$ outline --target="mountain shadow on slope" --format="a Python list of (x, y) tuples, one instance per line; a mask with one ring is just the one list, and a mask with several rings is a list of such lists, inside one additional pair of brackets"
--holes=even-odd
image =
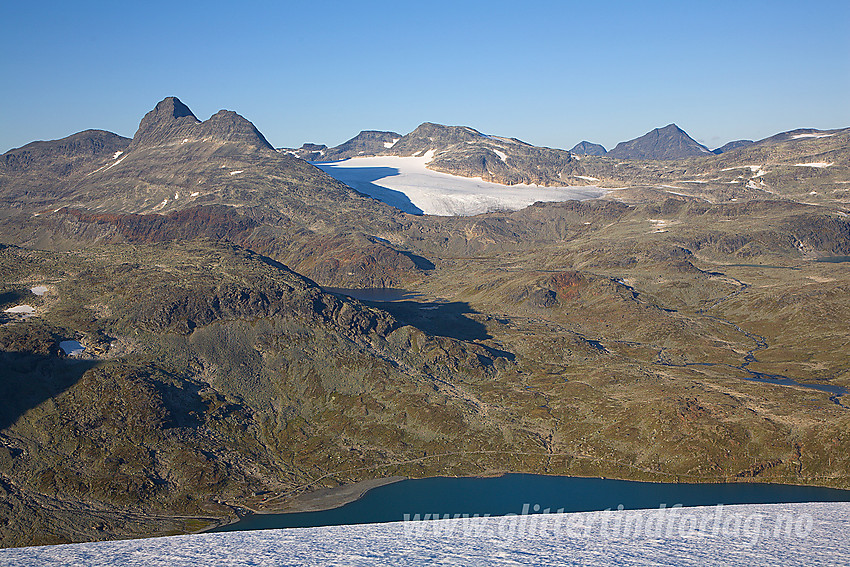
[(424, 211), (414, 204), (407, 195), (402, 192), (384, 187), (374, 183), (380, 179), (400, 175), (399, 169), (390, 167), (365, 167), (354, 170), (348, 170), (344, 168), (335, 168), (332, 163), (326, 164), (321, 162), (313, 164), (326, 173), (358, 192), (383, 202), (409, 214), (422, 215)]
[(389, 313), (403, 325), (410, 325), (430, 335), (442, 336), (464, 341), (471, 341), (484, 340), (492, 338), (483, 324), (469, 317), (479, 314), (466, 302), (459, 301), (444, 303), (438, 303), (411, 301), (385, 302), (366, 302), (367, 305), (377, 307)]
[(30, 324), (22, 325), (9, 324), (0, 328), (0, 366), (3, 370), (0, 374), (0, 398), (3, 402), (0, 406), (0, 431), (10, 426), (29, 410), (67, 390), (79, 381), (86, 371), (94, 367), (97, 362), (84, 360), (69, 360), (62, 355), (58, 339), (49, 331), (37, 325)]

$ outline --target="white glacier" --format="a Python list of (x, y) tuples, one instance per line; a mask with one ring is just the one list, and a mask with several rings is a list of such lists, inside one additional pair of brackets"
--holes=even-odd
[(520, 184), (510, 186), (484, 181), (480, 178), (468, 178), (429, 170), (425, 165), (434, 157), (434, 151), (430, 150), (420, 157), (377, 156), (353, 158), (337, 162), (319, 162), (314, 164), (335, 178), (360, 192), (378, 199), (409, 213), (421, 213), (446, 216), (455, 215), (472, 215), (499, 210), (518, 210), (539, 201), (556, 201), (579, 200), (601, 197), (609, 190), (591, 186), (548, 187)]

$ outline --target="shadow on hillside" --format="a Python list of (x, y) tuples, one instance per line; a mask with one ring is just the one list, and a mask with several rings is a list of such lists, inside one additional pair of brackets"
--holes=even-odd
[(434, 263), (426, 258), (406, 251), (399, 250), (399, 253), (408, 257), (414, 264), (418, 269), (425, 270), (432, 270), (436, 267)]
[(326, 163), (312, 163), (317, 167), (356, 191), (374, 198), (399, 209), (407, 214), (422, 215), (423, 211), (411, 202), (407, 195), (399, 191), (380, 186), (374, 183), (381, 179), (399, 175), (399, 169), (388, 167), (338, 167), (339, 162), (330, 162)]
[(0, 430), (7, 428), (16, 422), (23, 414), (65, 391), (78, 382), (85, 372), (95, 366), (95, 361), (80, 361), (52, 356), (32, 353), (0, 351), (0, 426)]
[(392, 314), (401, 324), (413, 326), (431, 335), (443, 336), (466, 341), (483, 340), (491, 338), (483, 324), (466, 316), (477, 313), (465, 302), (437, 303), (431, 303), (412, 301), (396, 301), (392, 302), (369, 302), (369, 304)]

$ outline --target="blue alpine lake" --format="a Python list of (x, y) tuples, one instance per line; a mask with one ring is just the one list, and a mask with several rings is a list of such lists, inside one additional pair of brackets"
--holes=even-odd
[(403, 289), (397, 288), (345, 288), (323, 287), (324, 292), (348, 296), (361, 301), (386, 302), (391, 302), (415, 299), (419, 294)]
[(701, 484), (661, 483), (525, 474), (508, 474), (498, 477), (439, 477), (402, 481), (372, 489), (360, 499), (335, 509), (312, 512), (250, 515), (235, 523), (217, 528), (213, 532), (390, 522), (408, 519), (426, 519), (483, 515), (498, 516), (527, 513), (599, 511), (609, 509), (654, 509), (662, 506), (707, 506), (737, 504), (850, 501), (850, 490), (790, 485), (751, 483)]

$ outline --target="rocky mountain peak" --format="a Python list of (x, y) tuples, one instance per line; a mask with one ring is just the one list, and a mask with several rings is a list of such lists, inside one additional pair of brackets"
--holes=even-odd
[(674, 123), (671, 123), (661, 128), (656, 128), (654, 131), (661, 133), (678, 133), (685, 134), (684, 130), (683, 130)]
[(569, 152), (575, 155), (582, 155), (601, 156), (606, 154), (606, 149), (602, 145), (586, 141), (582, 141), (574, 146)]
[(177, 119), (185, 117), (191, 117), (197, 122), (198, 120), (189, 108), (176, 97), (167, 97), (158, 103), (152, 112), (157, 117), (164, 119), (167, 117)]
[(455, 144), (471, 141), (481, 140), (487, 138), (484, 134), (472, 128), (464, 126), (448, 126), (429, 122), (425, 122), (399, 140), (392, 148), (391, 152), (396, 155), (410, 155), (425, 152), (429, 150), (441, 151)]
[(130, 145), (130, 150), (140, 147), (162, 145), (173, 139), (177, 139), (179, 135), (186, 135), (200, 122), (190, 109), (176, 97), (167, 97), (158, 103), (153, 110), (147, 113), (142, 119)]
[(672, 122), (663, 128), (657, 128), (638, 138), (628, 141), (619, 143), (614, 149), (607, 153), (608, 156), (620, 159), (648, 159), (655, 160), (678, 159), (709, 154), (710, 152), (706, 147), (692, 139), (687, 133)]
[(254, 124), (237, 113), (229, 110), (221, 110), (201, 124), (205, 137), (212, 137), (220, 140), (241, 142), (273, 150), (273, 148)]
[(144, 116), (129, 148), (131, 150), (143, 147), (152, 147), (210, 139), (218, 141), (245, 143), (274, 150), (270, 144), (251, 122), (235, 112), (227, 110), (221, 110), (206, 121), (202, 122), (195, 116), (189, 108), (176, 97), (168, 97), (158, 103), (155, 108)]

